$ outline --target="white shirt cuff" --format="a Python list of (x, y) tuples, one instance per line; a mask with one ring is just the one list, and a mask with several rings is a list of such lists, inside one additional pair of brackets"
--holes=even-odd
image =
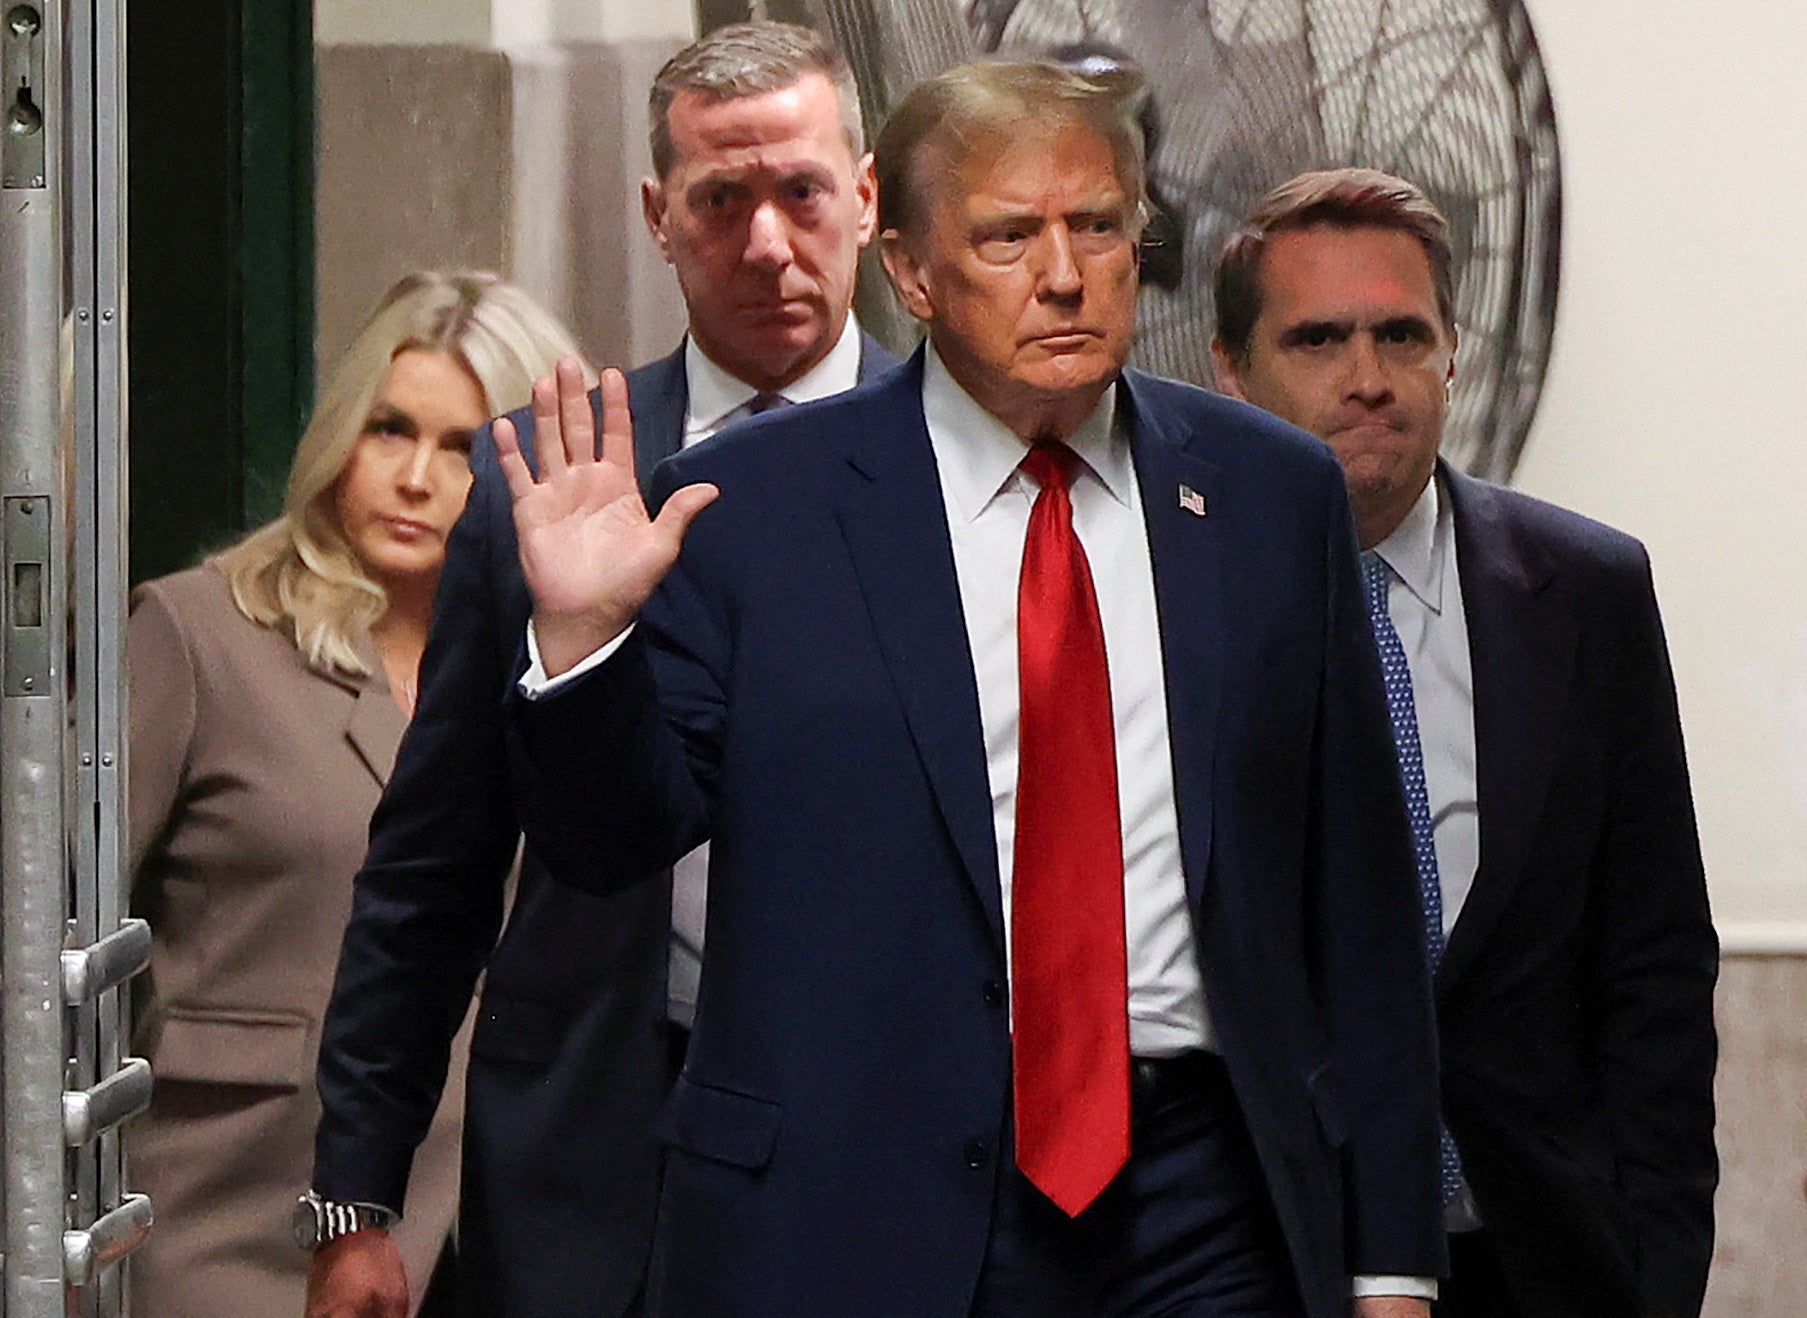
[(635, 624), (631, 624), (612, 640), (586, 657), (571, 669), (555, 677), (548, 676), (543, 665), (531, 619), (525, 631), (529, 665), (518, 681), (518, 688), (522, 696), (530, 700), (537, 700), (554, 694), (601, 664), (618, 651), (633, 630)]
[(1357, 1275), (1352, 1278), (1352, 1296), (1357, 1298), (1387, 1296), (1397, 1296), (1435, 1300), (1438, 1296), (1438, 1284), (1436, 1278), (1401, 1275)]

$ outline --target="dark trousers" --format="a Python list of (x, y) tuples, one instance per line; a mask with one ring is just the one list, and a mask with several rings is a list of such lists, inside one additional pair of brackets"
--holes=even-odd
[(1251, 1143), (1220, 1059), (1201, 1053), (1156, 1063), (1136, 1062), (1130, 1162), (1094, 1204), (1076, 1218), (1069, 1218), (1036, 1190), (1012, 1164), (1002, 1169), (998, 1203), (972, 1318), (1292, 1318), (1302, 1313), (1286, 1252)]
[(1433, 1306), (1433, 1318), (1522, 1318), (1521, 1311), (1512, 1298), (1496, 1251), (1485, 1229), (1478, 1231), (1454, 1233), (1449, 1237), (1450, 1275), (1439, 1284), (1439, 1300)]

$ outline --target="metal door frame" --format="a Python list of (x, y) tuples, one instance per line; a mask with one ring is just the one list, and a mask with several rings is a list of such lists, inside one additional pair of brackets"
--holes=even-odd
[(126, 1309), (118, 1263), (150, 1229), (150, 1204), (122, 1188), (117, 1127), (149, 1102), (149, 1067), (121, 1055), (128, 1028), (125, 983), (148, 959), (149, 934), (142, 922), (125, 919), (123, 652), (125, 569), (124, 0), (0, 0), (0, 41), (9, 75), (0, 112), (16, 123), (18, 49), (37, 40), (38, 170), (13, 166), (34, 156), (30, 130), (8, 127), (0, 199), (0, 653), (0, 1126), (5, 1318), (112, 1318)]

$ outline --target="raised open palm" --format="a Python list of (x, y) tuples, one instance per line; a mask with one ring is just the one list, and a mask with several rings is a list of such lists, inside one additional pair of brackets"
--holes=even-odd
[(671, 494), (656, 519), (648, 516), (637, 482), (626, 383), (619, 370), (607, 369), (601, 375), (603, 434), (599, 453), (595, 440), (595, 421), (578, 360), (559, 361), (554, 378), (536, 381), (533, 392), (537, 478), (522, 455), (515, 427), (505, 417), (494, 424), (499, 463), (510, 490), (522, 568), (534, 605), (533, 625), (541, 659), (549, 676), (564, 672), (624, 631), (678, 556), (685, 530), (696, 514), (718, 496), (715, 485), (688, 485)]

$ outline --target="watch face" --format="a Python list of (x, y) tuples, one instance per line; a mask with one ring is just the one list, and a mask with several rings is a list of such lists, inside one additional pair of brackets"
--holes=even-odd
[(296, 1242), (302, 1249), (313, 1250), (319, 1242), (320, 1224), (316, 1202), (306, 1195), (298, 1200), (291, 1216), (291, 1226)]

